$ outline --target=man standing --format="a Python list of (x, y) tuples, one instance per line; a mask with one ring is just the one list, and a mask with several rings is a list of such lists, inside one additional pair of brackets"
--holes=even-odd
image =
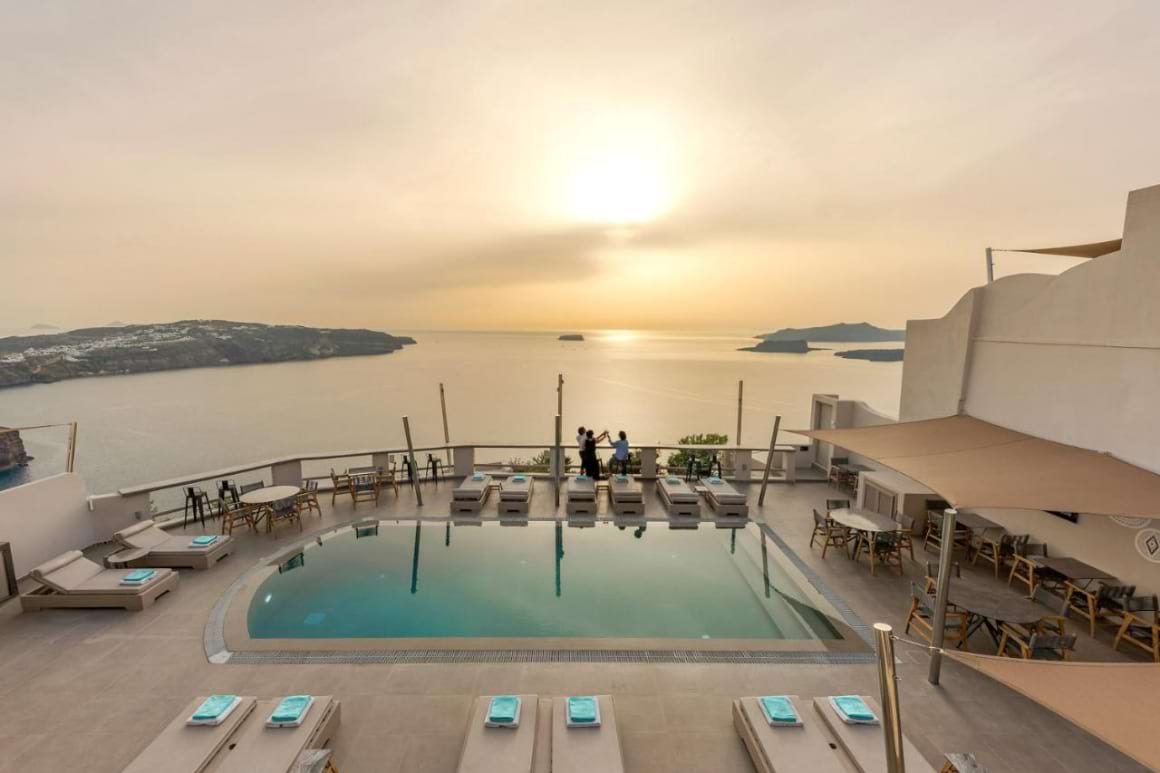
[(618, 439), (610, 442), (614, 450), (612, 467), (614, 470), (619, 468), (622, 474), (627, 475), (629, 471), (629, 446), (625, 431), (622, 430), (618, 432)]
[(585, 427), (579, 426), (576, 440), (578, 448), (580, 463), (582, 473), (587, 474), (588, 471), (586, 451), (587, 447), (587, 436)]

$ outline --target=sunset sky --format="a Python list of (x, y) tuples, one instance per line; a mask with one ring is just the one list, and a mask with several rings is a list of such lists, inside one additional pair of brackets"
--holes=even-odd
[[(1160, 182), (1160, 10), (1158, 2), (711, 2), (221, 2), (6, 2), (0, 9), (0, 329), (47, 323), (66, 326), (204, 317), (370, 328), (588, 329), (592, 328), (767, 329), (863, 319), (887, 326), (941, 314), (969, 287), (983, 281), (983, 247), (1042, 246), (1117, 238), (1127, 190)], [(1002, 255), (997, 273), (1064, 269), (1069, 260)]]

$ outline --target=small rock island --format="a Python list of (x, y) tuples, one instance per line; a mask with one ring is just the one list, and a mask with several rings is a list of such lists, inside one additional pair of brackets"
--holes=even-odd
[(903, 361), (904, 357), (904, 349), (900, 348), (890, 348), (888, 349), (864, 349), (850, 350), (835, 352), (835, 356), (850, 359), (858, 359), (876, 362), (894, 362)]
[(558, 337), (558, 341), (583, 341), (585, 340), (583, 335), (574, 333), (569, 334), (563, 334)]
[(205, 367), (267, 363), (337, 357), (388, 354), (416, 342), (412, 339), (364, 329), (317, 328), (212, 320), (190, 320), (171, 323), (89, 328), (52, 334), (0, 338), (0, 387), (54, 382), (64, 379)]
[(738, 351), (747, 351), (767, 353), (807, 353), (812, 350), (807, 341), (799, 339), (792, 339), (790, 340), (762, 340), (756, 346), (738, 348)]

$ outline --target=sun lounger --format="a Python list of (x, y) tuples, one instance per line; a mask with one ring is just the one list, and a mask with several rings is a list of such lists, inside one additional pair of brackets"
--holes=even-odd
[(150, 570), (154, 573), (142, 582), (132, 585), (122, 584), (126, 577), (141, 570), (107, 569), (85, 558), (79, 549), (64, 554), (33, 569), (29, 575), (41, 586), (21, 596), (22, 609), (29, 611), (50, 608), (93, 608), (112, 607), (138, 611), (152, 604), (159, 597), (177, 587), (178, 575), (172, 569), (162, 568)]
[[(883, 728), (881, 724), (849, 724), (838, 717), (828, 697), (814, 698), (814, 706), (842, 750), (859, 773), (886, 773), (887, 768)], [(922, 773), (933, 773), (934, 770), (911, 742), (904, 737), (903, 751), (907, 770)], [(861, 696), (863, 701), (877, 717), (881, 718), (881, 709), (875, 700), (868, 696)]]
[(706, 497), (711, 508), (718, 517), (739, 518), (747, 518), (749, 513), (746, 495), (738, 490), (730, 483), (718, 477), (703, 479)]
[(608, 488), (610, 504), (615, 516), (644, 516), (644, 499), (642, 486), (633, 477), (626, 475), (613, 475), (609, 480)]
[(567, 495), (566, 512), (569, 516), (595, 517), (597, 509), (596, 498), (596, 483), (591, 477), (578, 475), (568, 479), (566, 491)]
[(501, 482), (498, 506), (498, 515), (528, 515), (531, 499), (534, 492), (534, 481), (530, 475), (517, 474), (509, 477)]
[(820, 718), (807, 714), (805, 708), (809, 705), (796, 696), (785, 696), (791, 701), (802, 726), (775, 727), (771, 725), (756, 696), (733, 701), (734, 724), (750, 755), (758, 773), (793, 773), (797, 771), (809, 771), (813, 773), (842, 773), (846, 770), (835, 750), (831, 748)]
[(701, 508), (698, 494), (683, 480), (674, 476), (669, 476), (658, 479), (658, 493), (669, 515), (688, 518), (700, 518)]
[(452, 492), (451, 511), (452, 515), (464, 513), (479, 514), (490, 493), (492, 479), (490, 475), (475, 473), (466, 477)]
[(235, 542), (230, 535), (171, 535), (160, 528), (151, 518), (114, 533), (114, 539), (127, 549), (118, 556), (126, 567), (158, 567), (207, 569), (233, 552)]
[(551, 701), (542, 701), (535, 695), (520, 695), (519, 721), (517, 727), (488, 727), (487, 720), (490, 706), (493, 696), (482, 696), (476, 699), (470, 717), (457, 769), (458, 773), (530, 773), (548, 769), (550, 762), (550, 727), (547, 723), (551, 713)]
[(568, 727), (567, 698), (560, 697), (553, 699), (552, 714), (551, 773), (589, 773), (593, 771), (604, 773), (623, 773), (624, 765), (612, 696), (606, 695), (595, 696), (599, 706), (600, 723), (598, 727)]
[(155, 773), (159, 771), (173, 771), (177, 773), (199, 773), (207, 768), (244, 721), (251, 715), (257, 703), (255, 697), (240, 697), (240, 702), (220, 725), (190, 726), (186, 722), (208, 696), (203, 696), (196, 699), (188, 706), (124, 769), (124, 773)]
[(301, 725), (294, 727), (269, 727), (265, 723), (282, 699), (258, 702), (250, 720), (241, 727), (231, 740), (230, 746), (213, 769), (214, 773), (289, 773), (302, 752), (309, 749), (322, 749), (329, 745), (338, 729), (340, 717), (340, 702), (329, 696), (314, 696), (313, 702)]

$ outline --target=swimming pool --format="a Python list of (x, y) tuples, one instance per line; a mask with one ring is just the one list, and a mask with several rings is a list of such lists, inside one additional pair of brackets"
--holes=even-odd
[(660, 524), (622, 530), (607, 522), (582, 530), (544, 521), (517, 528), (491, 523), (479, 527), (430, 522), (382, 524), (359, 534), (348, 527), (307, 543), (301, 552), (285, 555), (254, 581), (243, 624), (252, 642), (302, 640), (314, 643), (372, 639), (433, 644), (433, 640), (465, 642), (614, 640), (633, 647), (644, 641), (708, 645), (712, 643), (812, 642), (821, 648), (853, 637), (832, 608), (796, 571), (778, 546), (755, 524), (738, 529), (669, 530)]

